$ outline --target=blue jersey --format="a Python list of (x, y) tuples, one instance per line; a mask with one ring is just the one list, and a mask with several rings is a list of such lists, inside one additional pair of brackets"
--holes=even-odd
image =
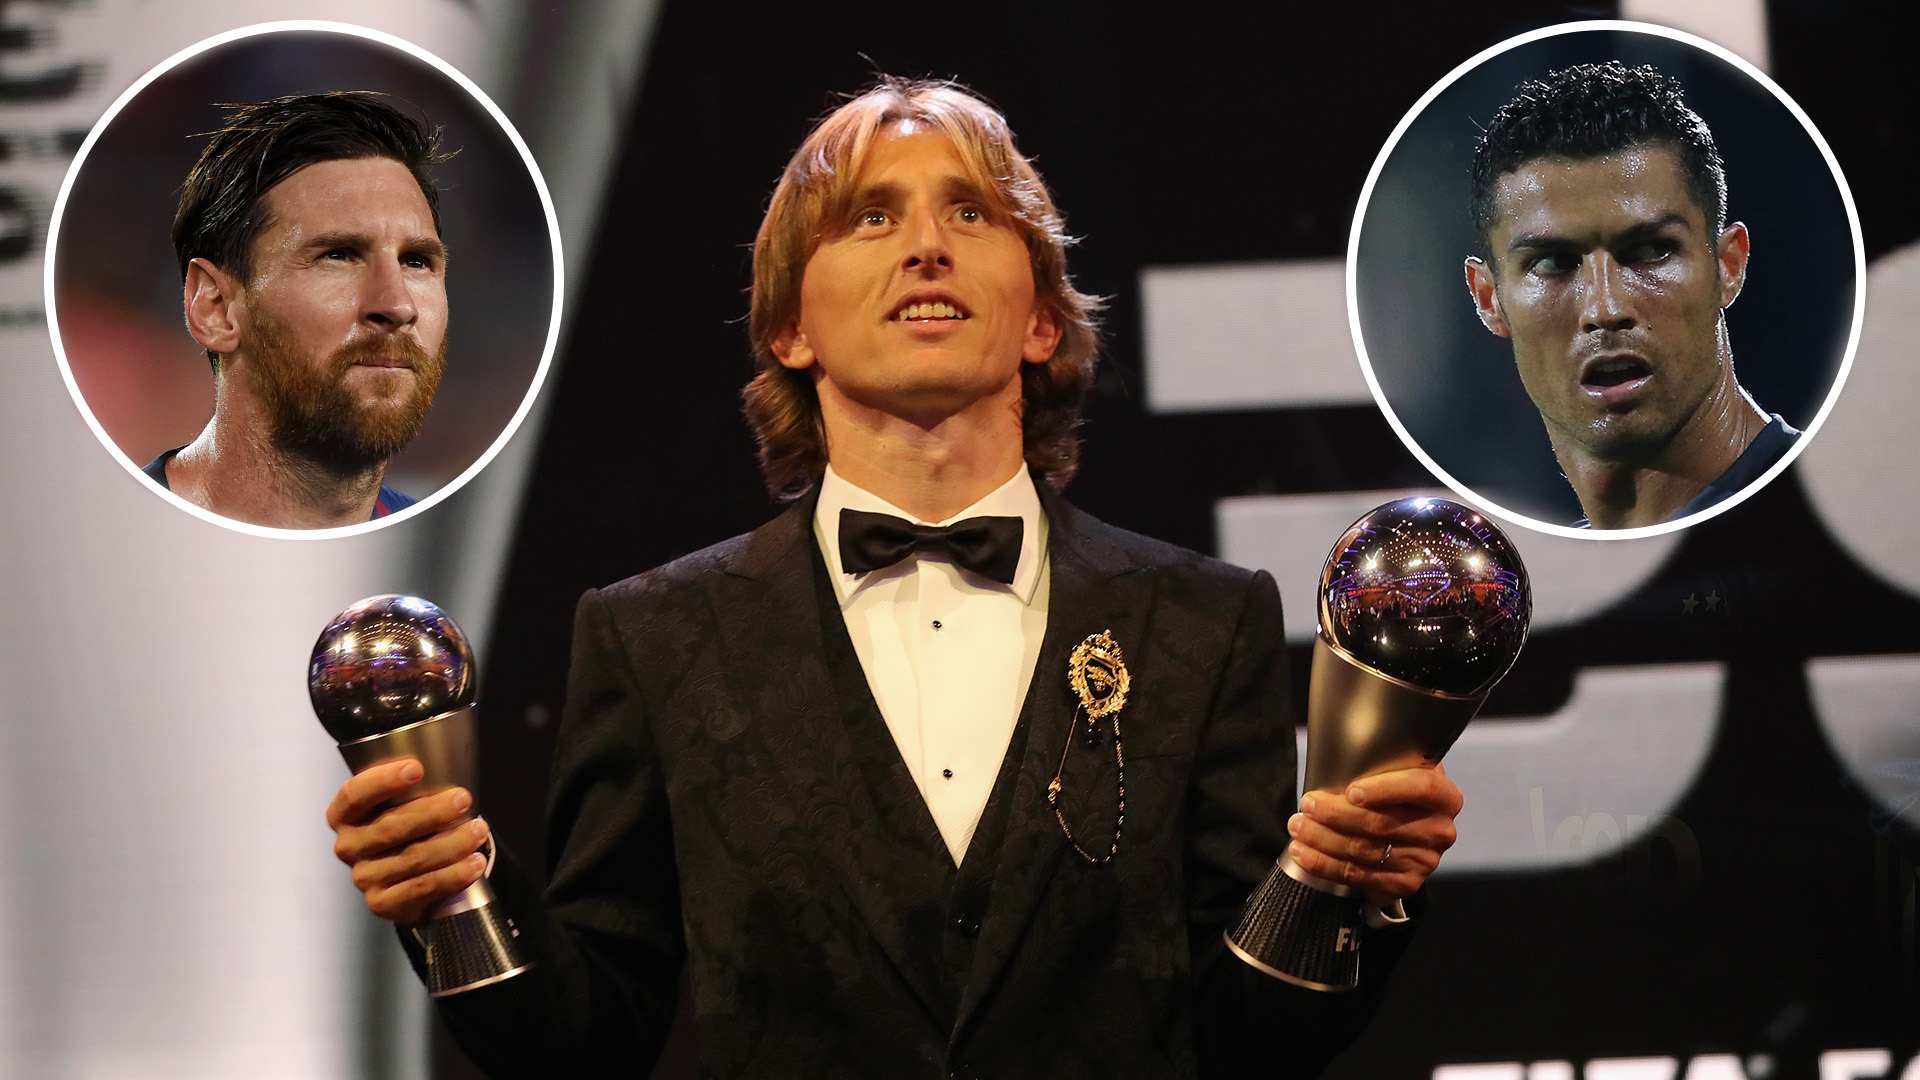
[[(414, 504), (416, 500), (391, 488), (381, 485), (370, 520), (380, 519)], [(170, 490), (165, 466), (184, 446), (165, 451), (141, 470), (163, 488)]]

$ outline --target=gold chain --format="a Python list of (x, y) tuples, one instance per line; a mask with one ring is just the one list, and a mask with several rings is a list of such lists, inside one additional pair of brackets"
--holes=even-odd
[(1062, 785), (1065, 764), (1081, 719), (1085, 716), (1089, 740), (1097, 734), (1096, 722), (1082, 707), (1076, 709), (1075, 719), (1067, 736), (1058, 768), (1047, 789), (1047, 799), (1064, 834), (1075, 852), (1090, 865), (1105, 865), (1117, 854), (1125, 819), (1125, 793), (1124, 760), (1117, 709), (1111, 712), (1116, 769), (1117, 806), (1112, 843), (1105, 856), (1096, 856), (1088, 852), (1078, 841), (1059, 808), (1058, 800)]

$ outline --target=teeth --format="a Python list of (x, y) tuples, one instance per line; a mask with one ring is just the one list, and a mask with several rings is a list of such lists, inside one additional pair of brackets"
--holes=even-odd
[(895, 320), (938, 319), (962, 318), (959, 312), (953, 305), (943, 302), (923, 302), (909, 305), (903, 308), (894, 316)]

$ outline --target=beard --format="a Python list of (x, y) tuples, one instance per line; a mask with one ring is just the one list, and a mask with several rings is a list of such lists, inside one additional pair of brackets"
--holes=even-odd
[[(255, 362), (255, 378), (267, 418), (269, 440), (277, 450), (312, 462), (340, 475), (363, 472), (387, 461), (414, 440), (424, 421), (445, 366), (446, 340), (431, 355), (409, 336), (387, 334), (346, 345), (321, 362), (297, 349), (284, 323), (268, 310), (256, 309), (248, 350)], [(397, 355), (413, 372), (412, 389), (401, 396), (366, 402), (346, 384), (349, 373), (361, 362)]]

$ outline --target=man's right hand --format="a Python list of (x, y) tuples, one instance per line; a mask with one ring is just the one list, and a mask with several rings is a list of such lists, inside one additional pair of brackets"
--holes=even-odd
[(482, 876), (488, 859), (480, 851), (490, 832), (483, 819), (466, 817), (473, 800), (467, 789), (457, 787), (407, 801), (375, 815), (375, 808), (404, 792), (424, 775), (420, 763), (411, 757), (377, 764), (344, 782), (327, 809), (326, 821), (336, 834), (335, 854), (352, 869), (352, 878), (374, 914), (403, 926), (418, 926), (433, 905), (461, 891)]

